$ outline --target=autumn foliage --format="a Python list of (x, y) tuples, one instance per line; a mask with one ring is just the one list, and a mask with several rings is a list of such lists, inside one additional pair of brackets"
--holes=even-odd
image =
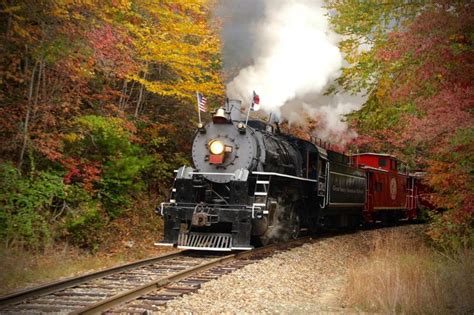
[[(0, 225), (0, 236), (7, 246), (40, 247), (59, 238), (90, 248), (96, 248), (101, 241), (100, 230), (128, 211), (132, 211), (136, 199), (165, 195), (174, 170), (188, 158), (195, 119), (195, 91), (201, 91), (212, 105), (223, 99), (224, 91), (221, 75), (220, 42), (211, 21), (213, 0), (167, 0), (153, 1), (119, 0), (92, 1), (0, 0)], [(437, 0), (433, 1), (350, 1), (326, 0), (332, 22), (341, 37), (340, 46), (348, 63), (337, 83), (340, 88), (369, 96), (365, 106), (348, 118), (359, 135), (354, 145), (360, 150), (382, 151), (400, 156), (413, 168), (427, 171), (425, 181), (432, 189), (431, 199), (441, 212), (435, 216), (430, 235), (443, 246), (457, 248), (473, 245), (474, 205), (473, 159), (474, 153), (474, 59), (473, 48), (474, 18), (472, 1)], [(316, 129), (316, 122), (309, 122), (309, 129)]]
[(444, 247), (460, 248), (474, 245), (474, 181), (473, 176), (474, 162), (473, 158), (474, 148), (474, 53), (473, 49), (474, 5), (471, 1), (456, 1), (438, 0), (426, 2), (393, 1), (378, 5), (371, 5), (364, 3), (344, 3), (337, 1), (328, 1), (328, 5), (339, 12), (332, 19), (338, 31), (347, 37), (340, 43), (351, 65), (344, 70), (344, 74), (339, 81), (340, 85), (352, 91), (365, 91), (369, 97), (363, 109), (351, 116), (352, 123), (360, 135), (355, 144), (362, 149), (381, 150), (397, 154), (410, 163), (412, 169), (424, 169), (427, 173), (425, 181), (433, 190), (431, 199), (440, 210), (447, 210), (435, 216), (430, 235)]
[(195, 91), (201, 91), (211, 102), (222, 97), (224, 88), (220, 78), (220, 44), (210, 18), (213, 3), (201, 0), (155, 1), (114, 0), (100, 1), (53, 1), (8, 0), (0, 2), (0, 173), (3, 182), (0, 188), (0, 235), (8, 246), (41, 246), (63, 237), (85, 247), (94, 248), (100, 243), (99, 230), (129, 209), (140, 195), (155, 198), (166, 191), (174, 169), (185, 162), (195, 116)]

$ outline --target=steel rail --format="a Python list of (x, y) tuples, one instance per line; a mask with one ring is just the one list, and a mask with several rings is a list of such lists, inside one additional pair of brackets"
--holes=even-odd
[(28, 299), (37, 297), (81, 284), (88, 281), (104, 277), (115, 273), (151, 264), (180, 255), (187, 251), (172, 252), (174, 253), (165, 254), (152, 258), (145, 259), (126, 264), (121, 265), (95, 272), (90, 273), (76, 277), (69, 278), (24, 290), (0, 297), (0, 307), (23, 301)]
[(172, 275), (162, 278), (156, 280), (137, 288), (132, 289), (126, 292), (108, 298), (84, 308), (73, 312), (70, 314), (97, 314), (108, 310), (123, 303), (129, 302), (139, 297), (177, 281), (182, 280), (194, 274), (208, 270), (219, 265), (236, 259), (240, 259), (274, 249), (284, 248), (295, 243), (305, 242), (307, 240), (311, 237), (303, 237), (295, 240), (284, 243), (277, 244), (273, 244), (247, 251), (237, 253), (218, 258)]

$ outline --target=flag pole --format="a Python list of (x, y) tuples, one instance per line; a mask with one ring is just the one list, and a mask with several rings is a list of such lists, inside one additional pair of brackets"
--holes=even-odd
[(199, 93), (200, 92), (196, 91), (197, 106), (198, 110), (198, 115), (199, 123), (200, 125), (202, 124), (201, 117), (201, 113), (200, 115), (201, 109), (200, 111), (199, 97)]
[(253, 100), (251, 105), (250, 105), (248, 110), (247, 113), (245, 124), (246, 127), (248, 122), (250, 112), (252, 107), (253, 107)]

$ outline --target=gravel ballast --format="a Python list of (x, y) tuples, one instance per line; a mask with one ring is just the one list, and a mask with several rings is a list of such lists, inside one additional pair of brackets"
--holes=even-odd
[(347, 269), (350, 263), (355, 262), (360, 255), (368, 251), (373, 236), (382, 234), (394, 229), (400, 230), (401, 234), (411, 231), (417, 226), (403, 226), (395, 228), (367, 231), (360, 231), (353, 233), (316, 239), (311, 243), (302, 246), (264, 259), (211, 282), (205, 283), (197, 293), (187, 295), (169, 302), (163, 312), (168, 313), (195, 313), (199, 314), (236, 313), (282, 313), (351, 312), (344, 307), (343, 294)]

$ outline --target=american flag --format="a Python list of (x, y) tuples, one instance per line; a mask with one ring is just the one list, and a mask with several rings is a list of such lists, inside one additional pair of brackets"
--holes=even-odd
[(202, 93), (198, 92), (197, 93), (197, 98), (199, 110), (203, 112), (207, 112), (207, 100), (203, 95)]

